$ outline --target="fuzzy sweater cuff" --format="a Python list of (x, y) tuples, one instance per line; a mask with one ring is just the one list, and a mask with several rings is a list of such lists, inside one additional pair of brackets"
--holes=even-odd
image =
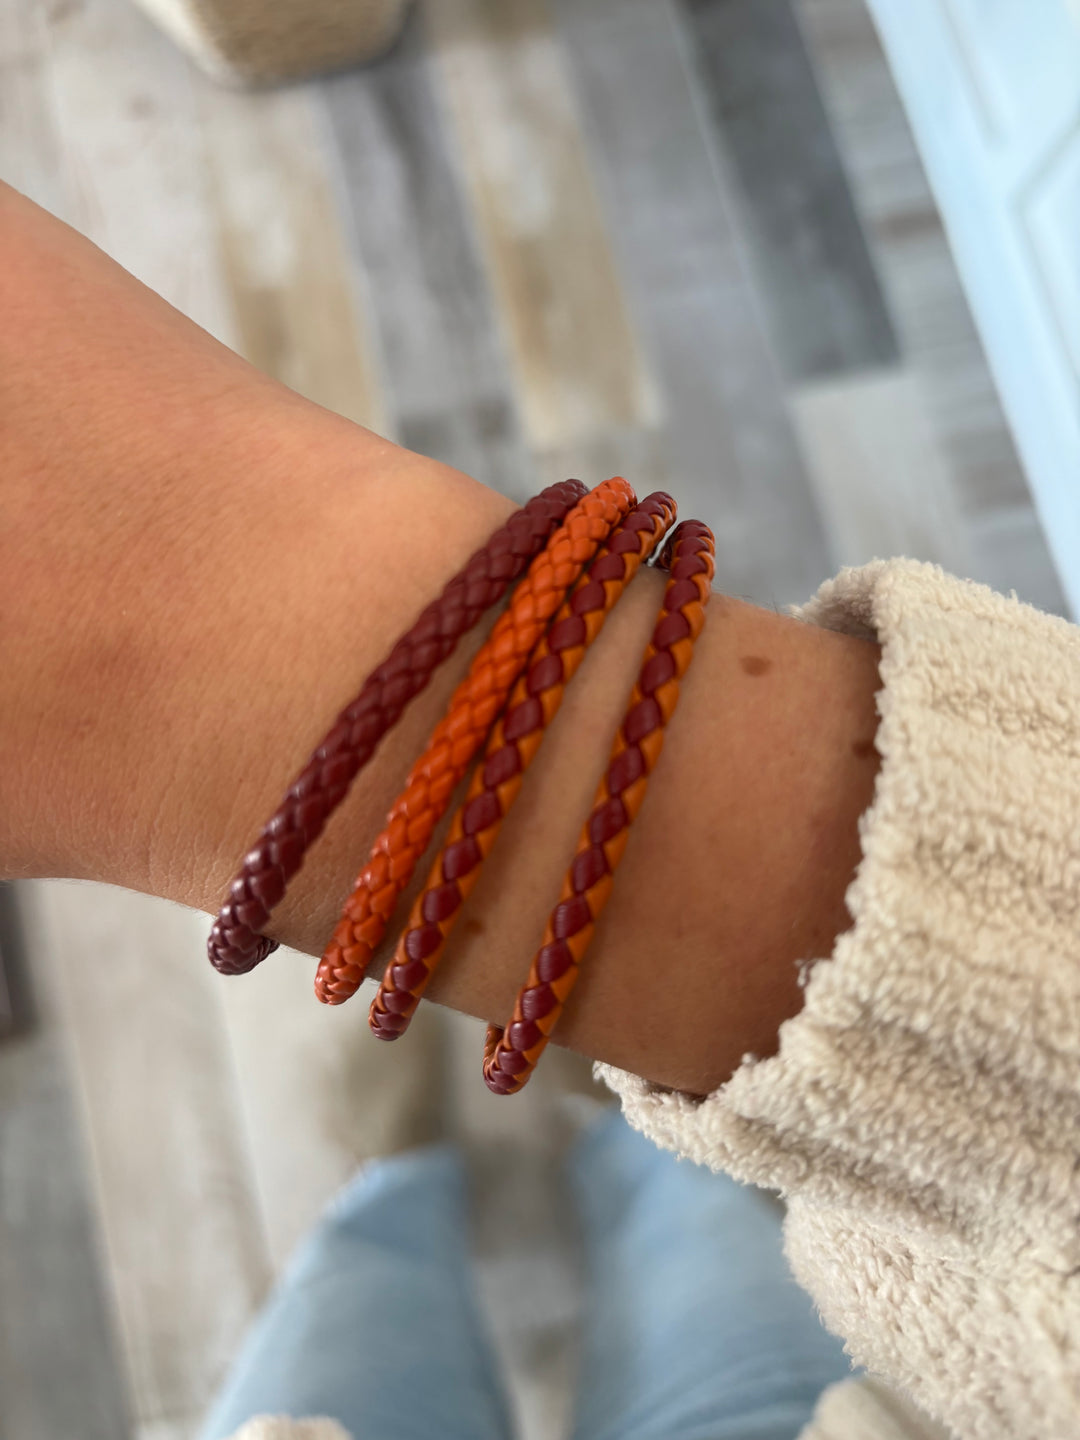
[(657, 1090), (629, 1074), (597, 1067), (621, 1097), (630, 1122), (664, 1147), (747, 1181), (781, 1190), (787, 1201), (785, 1249), (794, 1272), (854, 1359), (967, 1440), (1064, 1440), (1080, 1429), (1080, 629), (924, 563), (894, 559), (842, 572), (796, 615), (824, 627), (877, 638), (883, 648), (877, 746), (883, 759), (873, 804), (859, 824), (864, 857), (846, 898), (855, 924), (809, 972), (803, 1011), (782, 1026), (777, 1056), (745, 1062), (727, 1084), (702, 1102)]

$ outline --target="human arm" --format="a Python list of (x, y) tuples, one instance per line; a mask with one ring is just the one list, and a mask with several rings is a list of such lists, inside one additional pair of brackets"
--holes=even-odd
[[(1080, 667), (1076, 629), (928, 567), (897, 561), (840, 576), (798, 622), (715, 597), (702, 646), (561, 1039), (624, 1068), (608, 1072), (634, 1122), (681, 1153), (786, 1192), (788, 1256), (853, 1355), (951, 1420), (964, 1438), (1072, 1435), (1077, 1412), (1080, 1007), (1075, 912), (1080, 801)], [(507, 513), (505, 500), (308, 405), (251, 371), (48, 217), (0, 191), (0, 426), (0, 871), (84, 875), (214, 909), (236, 861), (328, 720), (438, 586)], [(488, 898), (478, 887), (434, 995), (495, 1020), (506, 1014), (586, 809), (658, 598), (641, 575), (577, 680), (494, 860)], [(399, 780), (467, 660), (463, 650), (383, 748), (273, 918), (279, 937), (316, 952)], [(393, 555), (402, 526), (418, 566), (407, 575)], [(857, 864), (852, 930), (844, 895)], [(796, 965), (817, 959), (804, 994)]]
[[(240, 856), (326, 724), (428, 599), (509, 512), (509, 502), (473, 481), (312, 406), (252, 370), (46, 214), (8, 190), (0, 193), (0, 408), (5, 460), (0, 495), (0, 871), (9, 875), (64, 874), (122, 884), (213, 911)], [(704, 1093), (729, 1076), (745, 1052), (771, 1053), (781, 1021), (800, 1007), (797, 962), (826, 955), (848, 921), (843, 896), (858, 858), (857, 820), (873, 793), (876, 647), (717, 596), (660, 765), (559, 1039), (666, 1084)], [(654, 576), (639, 576), (570, 691), (430, 993), (488, 1019), (503, 1019), (525, 970), (590, 801), (659, 600)], [(380, 749), (273, 916), (271, 934), (317, 953), (402, 777), (468, 660), (464, 646)]]

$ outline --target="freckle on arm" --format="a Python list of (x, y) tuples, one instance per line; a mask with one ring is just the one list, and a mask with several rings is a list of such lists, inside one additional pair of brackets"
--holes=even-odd
[(740, 656), (740, 664), (745, 673), (751, 676), (756, 677), (764, 675), (772, 668), (772, 661), (765, 657), (753, 655)]

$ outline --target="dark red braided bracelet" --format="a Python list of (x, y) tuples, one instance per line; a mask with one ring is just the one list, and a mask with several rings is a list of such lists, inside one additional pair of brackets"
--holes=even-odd
[(315, 993), (324, 1004), (342, 1004), (354, 994), (387, 927), (396, 901), (410, 879), (456, 789), (505, 704), (534, 647), (569, 591), (612, 530), (637, 502), (631, 486), (621, 477), (612, 477), (580, 500), (532, 563), (452, 697), (447, 710), (412, 769), (353, 887), (316, 972)]
[(484, 611), (496, 603), (518, 577), (587, 490), (579, 481), (570, 480), (547, 488), (513, 516), (446, 586), (343, 710), (292, 785), (247, 855), (211, 930), (207, 948), (212, 965), (226, 975), (251, 971), (277, 944), (259, 932), (300, 867), (305, 854), (345, 796), (352, 781), (411, 699), (428, 684), (432, 674)]
[(483, 762), (474, 771), (468, 794), (455, 815), (446, 840), (432, 868), (425, 889), (417, 899), (370, 1008), (369, 1025), (376, 1036), (390, 1041), (403, 1034), (441, 957), (449, 934), (513, 803), (545, 731), (558, 712), (565, 689), (618, 599), (675, 519), (676, 507), (671, 497), (660, 491), (644, 499), (614, 530), (558, 612), (549, 630), (537, 643), (503, 713), (493, 729)]
[[(658, 493), (636, 507), (628, 484), (616, 477), (588, 495), (577, 480), (551, 486), (515, 515), (446, 587), (342, 711), (250, 851), (210, 934), (209, 957), (222, 973), (239, 974), (256, 966), (277, 944), (258, 932), (363, 763), (461, 637), (527, 567), (530, 571), (453, 697), (449, 710), (416, 765), (321, 961), (316, 992), (326, 1003), (339, 1003), (354, 991), (390, 917), (393, 898), (405, 884), (478, 745), (492, 726), (487, 751), (383, 979), (369, 1018), (376, 1034), (389, 1039), (403, 1033), (438, 961), (445, 939), (479, 872), (569, 682), (619, 596), (674, 518), (674, 501)], [(484, 1081), (499, 1095), (521, 1090), (547, 1044), (570, 995), (661, 749), (711, 592), (715, 546), (709, 527), (693, 520), (679, 525), (657, 563), (670, 571), (664, 602), (603, 779), (542, 941), (505, 1029), (489, 1025), (484, 1060)]]
[(506, 1028), (488, 1026), (483, 1073), (488, 1087), (498, 1094), (514, 1094), (524, 1086), (548, 1042), (574, 984), (597, 921), (612, 892), (614, 872), (625, 849), (629, 828), (643, 801), (649, 777), (660, 755), (666, 726), (677, 705), (680, 681), (691, 659), (693, 645), (702, 628), (713, 575), (715, 546), (712, 533), (702, 522), (692, 521), (678, 525), (660, 563), (670, 562), (670, 575), (661, 611), (609, 763), (542, 942)]

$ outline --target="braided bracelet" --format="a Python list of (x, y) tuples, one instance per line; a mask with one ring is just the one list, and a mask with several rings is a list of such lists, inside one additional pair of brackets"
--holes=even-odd
[(335, 809), (341, 803), (358, 771), (368, 762), (380, 740), (484, 611), (496, 603), (586, 491), (581, 483), (573, 479), (547, 488), (520, 510), (476, 552), (370, 676), (357, 696), (344, 708), (292, 785), (247, 855), (212, 928), (208, 944), (210, 962), (223, 974), (248, 972), (278, 946), (259, 932)]
[(483, 1075), (489, 1088), (497, 1094), (514, 1094), (524, 1086), (548, 1042), (580, 972), (580, 966), (598, 919), (612, 892), (614, 872), (625, 848), (629, 827), (640, 809), (650, 775), (662, 749), (664, 730), (678, 702), (680, 680), (690, 662), (694, 643), (702, 628), (714, 567), (715, 544), (711, 531), (699, 521), (680, 524), (662, 558), (672, 561), (662, 608), (609, 763), (562, 888), (560, 900), (549, 918), (542, 943), (505, 1029), (488, 1026)]
[(410, 878), (465, 771), (504, 704), (535, 643), (599, 545), (636, 501), (628, 482), (616, 476), (580, 500), (516, 588), (508, 610), (502, 615), (452, 698), (447, 714), (433, 733), (424, 752), (410, 772), (406, 785), (355, 884), (316, 973), (315, 992), (322, 1003), (341, 1004), (356, 992), (385, 931), (396, 900)]
[(493, 730), (484, 760), (474, 773), (466, 799), (456, 813), (447, 839), (433, 866), (426, 887), (416, 902), (369, 1011), (369, 1024), (375, 1036), (392, 1041), (403, 1034), (440, 959), (451, 930), (522, 784), (524, 774), (539, 748), (541, 737), (560, 707), (565, 689), (625, 588), (673, 522), (677, 508), (671, 497), (660, 491), (639, 504), (609, 537), (558, 613), (549, 631), (538, 641), (506, 709)]

